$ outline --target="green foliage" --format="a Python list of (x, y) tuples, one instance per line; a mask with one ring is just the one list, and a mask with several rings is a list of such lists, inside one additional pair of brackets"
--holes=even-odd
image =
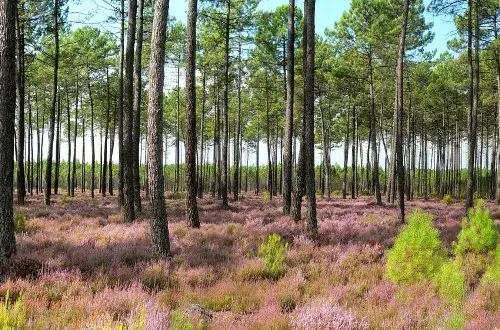
[(444, 252), (438, 231), (432, 225), (432, 215), (420, 211), (414, 211), (408, 218), (408, 224), (397, 237), (393, 248), (389, 251), (386, 272), (387, 277), (395, 283), (414, 283), (426, 279), (432, 278), (439, 270), (444, 258)]
[(205, 320), (202, 319), (197, 321), (191, 320), (182, 312), (178, 310), (174, 312), (173, 313), (171, 319), (171, 329), (174, 330), (199, 330), (206, 329), (208, 328)]
[(483, 283), (490, 282), (495, 282), (500, 283), (500, 246), (498, 246), (495, 252), (494, 260), (493, 263), (488, 266), (481, 280), (481, 282), (485, 282)]
[(443, 264), (434, 278), (433, 281), (437, 288), (440, 296), (446, 301), (454, 305), (459, 305), (463, 302), (466, 290), (466, 285), (465, 276), (464, 272), (460, 269), (460, 265), (454, 261), (448, 261)]
[(470, 252), (479, 254), (494, 251), (497, 245), (498, 235), (498, 231), (494, 222), (491, 217), (488, 209), (484, 207), (484, 200), (478, 200), (475, 208), (469, 211), (469, 215), (462, 220), (462, 228), (458, 236), (458, 240), (456, 244), (454, 244), (454, 251), (458, 256), (462, 256), (465, 254)]
[(268, 191), (264, 191), (262, 195), (263, 197), (263, 201), (266, 203), (270, 202), (271, 198), (271, 196), (269, 192)]
[(0, 329), (10, 330), (10, 329), (14, 330), (21, 329), (26, 329), (27, 317), (27, 312), (25, 307), (23, 303), (23, 298), (21, 294), (12, 305), (9, 299), (10, 295), (7, 291), (4, 304), (0, 306)]
[(260, 245), (258, 253), (260, 257), (264, 259), (265, 265), (270, 275), (275, 278), (279, 277), (285, 272), (284, 265), (285, 254), (288, 247), (287, 243), (283, 244), (281, 236), (277, 233), (273, 233), (266, 238), (264, 242)]
[(443, 199), (443, 203), (447, 205), (451, 205), (452, 201), (452, 199), (451, 195), (447, 194), (445, 195), (444, 195)]
[(17, 233), (25, 233), (26, 231), (26, 216), (23, 214), (16, 214), (14, 220), (14, 231)]
[(287, 295), (280, 300), (280, 304), (282, 312), (286, 313), (290, 313), (291, 312), (296, 308), (296, 304), (295, 300), (292, 296), (288, 295)]

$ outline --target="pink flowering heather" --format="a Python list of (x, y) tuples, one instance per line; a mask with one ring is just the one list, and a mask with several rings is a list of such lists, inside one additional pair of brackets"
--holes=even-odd
[(368, 329), (369, 325), (364, 319), (358, 320), (353, 313), (344, 310), (338, 306), (327, 303), (315, 305), (307, 305), (298, 310), (294, 318), (291, 323), (293, 329), (327, 330), (359, 330)]

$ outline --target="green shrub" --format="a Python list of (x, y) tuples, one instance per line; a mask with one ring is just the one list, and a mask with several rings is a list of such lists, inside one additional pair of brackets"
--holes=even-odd
[(438, 231), (432, 225), (432, 215), (420, 211), (414, 211), (408, 218), (408, 223), (397, 237), (393, 246), (388, 255), (386, 274), (389, 279), (395, 283), (414, 283), (426, 279), (431, 279), (439, 270), (444, 259), (444, 252)]
[(23, 214), (16, 214), (14, 218), (14, 231), (17, 233), (25, 233), (26, 231), (26, 216)]
[(270, 202), (271, 198), (271, 194), (267, 191), (264, 191), (262, 195), (263, 197), (263, 201), (266, 203)]
[(264, 259), (265, 265), (269, 273), (272, 277), (277, 278), (284, 274), (284, 264), (285, 254), (288, 247), (287, 243), (283, 244), (281, 236), (277, 233), (273, 233), (266, 238), (264, 242), (260, 245), (258, 253), (260, 257)]
[(443, 199), (443, 203), (447, 205), (451, 205), (452, 201), (452, 196), (448, 194), (447, 194), (445, 195), (444, 195)]
[(444, 263), (441, 267), (439, 271), (434, 278), (433, 281), (437, 288), (440, 296), (445, 300), (450, 303), (454, 305), (458, 305), (463, 303), (466, 289), (465, 274), (460, 268), (460, 266), (457, 262), (449, 261)]
[(494, 251), (496, 247), (498, 238), (498, 231), (494, 222), (490, 216), (489, 210), (484, 207), (484, 200), (478, 200), (475, 208), (469, 211), (469, 215), (462, 220), (462, 228), (458, 236), (458, 240), (454, 245), (454, 252), (459, 256), (463, 255), (470, 252), (479, 254)]
[(296, 307), (296, 302), (294, 298), (290, 295), (287, 295), (280, 300), (281, 311), (284, 313), (289, 313), (293, 311)]
[(4, 304), (0, 306), (0, 329), (10, 330), (25, 329), (26, 327), (27, 312), (25, 308), (23, 302), (23, 298), (21, 294), (12, 305), (9, 299), (9, 292), (6, 293)]
[(495, 282), (500, 283), (500, 246), (498, 246), (495, 252), (494, 260), (493, 263), (488, 266), (481, 280), (481, 282)]

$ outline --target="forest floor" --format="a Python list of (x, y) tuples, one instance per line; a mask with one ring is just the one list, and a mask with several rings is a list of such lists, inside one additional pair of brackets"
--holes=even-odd
[[(167, 199), (167, 206), (172, 252), (171, 261), (152, 260), (146, 209), (135, 223), (124, 223), (115, 197), (97, 197), (93, 200), (86, 195), (79, 195), (74, 198), (56, 195), (50, 209), (43, 206), (43, 196), (29, 196), (25, 207), (16, 207), (15, 212), (27, 216), (27, 232), (17, 235), (18, 253), (12, 264), (8, 278), (0, 286), (0, 295), (4, 297), (8, 291), (12, 301), (20, 296), (27, 315), (27, 329), (117, 329), (121, 327), (155, 329), (192, 329), (199, 327), (215, 329), (285, 329), (296, 328), (313, 329), (318, 318), (326, 318), (332, 329), (424, 329), (449, 328), (456, 318), (463, 318), (467, 329), (492, 329), (500, 324), (500, 297), (491, 295), (495, 290), (479, 287), (469, 293), (462, 314), (457, 316), (438, 296), (430, 283), (401, 286), (394, 285), (384, 277), (386, 255), (401, 227), (397, 223), (396, 206), (377, 206), (371, 197), (344, 200), (337, 198), (318, 200), (319, 243), (315, 245), (304, 236), (304, 225), (282, 215), (282, 202), (279, 197), (265, 202), (262, 197), (248, 194), (241, 201), (232, 203), (229, 210), (220, 209), (220, 202), (209, 197), (199, 200), (201, 229), (188, 229), (184, 222), (184, 200)], [(409, 209), (421, 208), (433, 214), (444, 243), (448, 248), (457, 235), (464, 212), (464, 203), (448, 205), (436, 200), (425, 202), (417, 200), (407, 204)], [(289, 244), (285, 256), (285, 268), (280, 277), (269, 277), (258, 251), (260, 244), (270, 233), (277, 233)], [(500, 208), (488, 202), (493, 218), (500, 219)]]

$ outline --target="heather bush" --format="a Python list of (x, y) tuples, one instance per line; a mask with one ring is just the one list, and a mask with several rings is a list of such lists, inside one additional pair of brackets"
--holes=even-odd
[(325, 303), (321, 305), (307, 305), (299, 309), (292, 320), (291, 325), (293, 329), (308, 329), (312, 330), (335, 329), (363, 330), (369, 328), (368, 324), (364, 319), (359, 320), (350, 312), (344, 310), (336, 305), (332, 305), (328, 303)]
[(281, 236), (275, 233), (273, 233), (266, 238), (264, 242), (260, 245), (258, 253), (264, 260), (265, 265), (270, 275), (274, 278), (278, 278), (283, 275), (285, 271), (284, 266), (285, 254), (288, 247), (287, 243), (283, 244)]
[(12, 304), (9, 298), (9, 292), (7, 292), (4, 303), (0, 307), (0, 329), (11, 330), (19, 330), (27, 328), (27, 312), (23, 302), (23, 297), (21, 294)]
[(15, 215), (14, 220), (14, 229), (15, 233), (24, 233), (27, 231), (26, 224), (26, 216), (23, 214), (22, 214), (19, 213)]
[(439, 270), (444, 258), (444, 251), (440, 240), (439, 233), (432, 225), (432, 215), (420, 211), (414, 211), (408, 218), (408, 223), (397, 237), (393, 247), (389, 252), (387, 261), (386, 272), (387, 277), (395, 283), (414, 283), (426, 279), (432, 278)]
[(491, 217), (488, 209), (484, 205), (484, 201), (479, 199), (475, 208), (470, 210), (468, 216), (462, 220), (462, 228), (458, 236), (458, 240), (454, 245), (454, 251), (458, 256), (462, 256), (467, 253), (474, 253), (478, 254), (483, 253), (487, 253), (495, 250), (499, 234), (495, 224)]
[(434, 278), (433, 281), (437, 288), (440, 296), (446, 301), (454, 305), (460, 305), (464, 300), (466, 289), (465, 276), (464, 272), (460, 269), (460, 265), (454, 261), (448, 261), (443, 264)]
[(140, 282), (144, 288), (154, 292), (160, 291), (168, 288), (172, 288), (178, 286), (178, 280), (176, 276), (172, 274), (167, 263), (162, 262), (158, 263), (155, 263), (148, 266), (144, 269), (140, 276)]
[(445, 195), (444, 195), (443, 199), (443, 203), (447, 205), (451, 205), (452, 201), (452, 196), (448, 194), (447, 194)]
[(265, 264), (260, 260), (251, 260), (244, 263), (236, 272), (236, 278), (245, 281), (255, 281), (268, 278), (270, 274)]

